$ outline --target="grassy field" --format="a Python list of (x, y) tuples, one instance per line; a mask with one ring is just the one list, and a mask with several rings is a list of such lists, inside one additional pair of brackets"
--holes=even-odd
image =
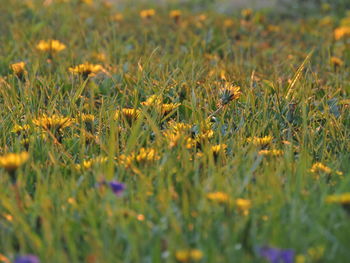
[(317, 16), (287, 19), (270, 10), (235, 10), (221, 14), (210, 8), (199, 11), (175, 3), (160, 6), (134, 3), (124, 5), (100, 1), (38, 0), (0, 0), (0, 262), (27, 263), (192, 262), (270, 262), (275, 263), (348, 262), (350, 238), (350, 152), (350, 70), (350, 15), (337, 15), (329, 5), (323, 5)]

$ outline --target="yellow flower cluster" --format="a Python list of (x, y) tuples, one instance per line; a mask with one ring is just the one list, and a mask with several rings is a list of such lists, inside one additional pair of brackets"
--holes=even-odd
[(148, 97), (146, 101), (142, 102), (141, 101), (141, 105), (148, 107), (155, 107), (157, 111), (163, 115), (166, 115), (170, 113), (181, 105), (181, 103), (162, 103), (162, 97), (157, 95), (153, 95), (149, 97)]
[(152, 162), (160, 159), (160, 156), (159, 156), (154, 148), (144, 148), (142, 147), (137, 153), (133, 152), (127, 155), (120, 155), (118, 159), (120, 163), (126, 167), (127, 168), (131, 167), (134, 162), (138, 164), (140, 164), (148, 162)]
[(180, 250), (176, 251), (175, 256), (176, 260), (180, 262), (193, 262), (200, 261), (203, 257), (203, 252), (198, 249), (187, 249), (185, 250)]
[(64, 44), (57, 40), (49, 39), (51, 40), (43, 40), (39, 41), (39, 42), (36, 47), (39, 50), (45, 52), (56, 53), (60, 52), (66, 48), (66, 47)]
[(273, 149), (271, 150), (260, 150), (258, 153), (259, 155), (264, 156), (278, 157), (283, 155), (284, 154), (283, 150)]
[(271, 144), (271, 143), (273, 139), (273, 137), (271, 136), (265, 136), (263, 137), (256, 137), (248, 138), (247, 141), (248, 142), (253, 144), (254, 146), (259, 147), (265, 147), (270, 144)]
[(85, 160), (80, 164), (76, 164), (75, 167), (78, 170), (86, 170), (90, 169), (93, 165), (102, 164), (106, 162), (107, 161), (107, 157), (100, 157), (102, 156), (94, 158), (93, 159)]
[(332, 171), (333, 170), (320, 162), (316, 162), (318, 163), (314, 163), (311, 169), (310, 168), (310, 172), (315, 173), (323, 173), (330, 174)]
[(219, 155), (219, 153), (223, 152), (224, 154), (225, 150), (226, 152), (227, 146), (226, 144), (217, 144), (219, 145), (215, 145), (211, 147), (211, 150), (214, 155), (215, 156)]

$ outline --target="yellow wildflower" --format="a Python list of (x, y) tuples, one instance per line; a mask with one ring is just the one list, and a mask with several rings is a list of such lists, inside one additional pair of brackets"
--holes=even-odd
[(85, 78), (95, 76), (97, 73), (106, 71), (105, 70), (101, 65), (97, 64), (93, 64), (86, 62), (86, 63), (78, 65), (74, 67), (70, 67), (69, 70), (71, 72), (74, 74), (81, 75)]
[(38, 118), (33, 120), (33, 123), (38, 126), (41, 127), (46, 130), (51, 130), (57, 132), (72, 125), (73, 124), (73, 120), (72, 119), (68, 117), (64, 117), (59, 115), (56, 115), (48, 116), (44, 114), (44, 115)]
[(124, 20), (124, 15), (121, 13), (117, 13), (113, 15), (112, 20), (118, 22), (120, 22)]
[(1, 156), (0, 157), (0, 167), (4, 168), (7, 172), (12, 173), (15, 171), (29, 159), (29, 154), (26, 152), (23, 152), (19, 153), (11, 153)]
[(331, 64), (336, 67), (340, 67), (344, 65), (343, 59), (342, 61), (340, 58), (332, 56), (330, 60)]
[(22, 125), (15, 124), (14, 128), (13, 126), (12, 132), (17, 134), (19, 135), (28, 131), (30, 127), (30, 126), (26, 124), (27, 125), (20, 126)]
[(232, 27), (234, 24), (234, 20), (232, 19), (225, 19), (223, 23), (223, 26), (227, 28), (230, 27)]
[(308, 256), (312, 259), (312, 262), (319, 262), (322, 258), (324, 254), (325, 250), (325, 247), (323, 246), (318, 246), (310, 248), (307, 251)]
[(60, 52), (66, 48), (66, 47), (64, 44), (57, 40), (49, 39), (51, 40), (40, 40), (36, 47), (39, 50), (45, 52), (56, 53)]
[(253, 12), (254, 11), (250, 8), (246, 8), (248, 9), (243, 9), (241, 12), (242, 17), (246, 19), (248, 19), (252, 16)]
[(273, 138), (272, 136), (265, 136), (263, 137), (256, 137), (248, 138), (247, 141), (248, 142), (253, 144), (254, 146), (259, 147), (264, 147), (268, 145), (272, 142)]
[(350, 26), (343, 26), (336, 28), (334, 31), (334, 36), (335, 40), (341, 40), (339, 39), (350, 37)]
[(137, 162), (152, 161), (158, 160), (160, 158), (158, 154), (157, 156), (156, 150), (152, 148), (141, 148), (137, 156), (136, 155), (136, 160)]
[(227, 147), (227, 145), (225, 144), (217, 144), (219, 145), (215, 145), (211, 147), (211, 150), (214, 155), (215, 156), (219, 155), (220, 152), (224, 152), (223, 153), (226, 151)]
[(271, 156), (275, 157), (282, 156), (284, 152), (282, 151), (284, 150), (271, 149), (273, 150), (260, 150), (258, 153), (259, 155), (264, 156)]
[(127, 168), (131, 167), (134, 161), (135, 162), (138, 164), (155, 161), (160, 159), (160, 157), (157, 153), (155, 149), (151, 148), (141, 148), (138, 153), (133, 152), (127, 155), (120, 155), (118, 159), (120, 163), (124, 165)]
[(93, 54), (93, 58), (99, 61), (104, 62), (107, 60), (107, 57), (105, 53), (101, 52), (96, 52), (94, 53)]
[(180, 250), (176, 251), (175, 256), (177, 261), (182, 262), (194, 262), (199, 261), (202, 259), (203, 255), (202, 251), (198, 249), (190, 249), (186, 250)]
[(144, 19), (149, 19), (153, 17), (155, 15), (156, 11), (153, 9), (148, 9), (140, 11), (140, 17)]
[(170, 10), (169, 17), (175, 20), (175, 22), (178, 22), (182, 14), (181, 10), (172, 10), (171, 12)]
[(306, 261), (306, 257), (304, 255), (298, 254), (297, 256), (296, 254), (295, 263), (305, 263)]
[(320, 172), (324, 173), (329, 174), (332, 172), (331, 168), (330, 168), (323, 164), (319, 162), (316, 163), (315, 162), (310, 170), (310, 172), (315, 173), (322, 173)]
[(214, 201), (220, 203), (227, 203), (231, 200), (230, 199), (229, 195), (223, 192), (212, 192), (207, 194), (207, 198), (212, 201)]
[(149, 97), (148, 97), (146, 101), (142, 102), (141, 101), (141, 105), (146, 106), (157, 106), (161, 104), (162, 103), (162, 99), (161, 96), (157, 95), (153, 95)]
[(235, 203), (238, 211), (244, 215), (248, 215), (249, 213), (249, 211), (252, 205), (251, 206), (251, 201), (247, 199), (237, 198), (239, 199), (236, 199)]
[(124, 117), (130, 122), (134, 120), (138, 119), (141, 113), (141, 110), (137, 109), (129, 108), (124, 108), (120, 110), (117, 110), (115, 114), (115, 118), (116, 120), (121, 117), (123, 116)]
[(187, 132), (191, 130), (192, 126), (192, 125), (181, 122), (177, 122), (172, 120), (168, 122), (169, 128), (174, 132), (178, 133)]
[(345, 193), (336, 195), (331, 195), (327, 196), (326, 201), (328, 203), (332, 203), (345, 205), (349, 205), (350, 203), (350, 192)]
[(24, 75), (26, 71), (25, 68), (26, 63), (22, 61), (22, 62), (15, 63), (10, 65), (10, 67), (15, 75), (19, 78), (23, 78)]
[(107, 161), (107, 157), (102, 157), (100, 156), (95, 158), (87, 160), (82, 160), (84, 161), (80, 164), (76, 164), (75, 167), (78, 170), (87, 170), (91, 168), (92, 166), (102, 164), (106, 162)]
[(161, 107), (161, 112), (163, 115), (167, 115), (168, 114), (177, 108), (182, 104), (180, 103), (172, 103), (168, 104), (162, 104)]
[(236, 100), (240, 97), (241, 93), (240, 88), (239, 86), (235, 86), (228, 83), (226, 83), (220, 90), (220, 99), (219, 106), (224, 106), (230, 103), (231, 101)]

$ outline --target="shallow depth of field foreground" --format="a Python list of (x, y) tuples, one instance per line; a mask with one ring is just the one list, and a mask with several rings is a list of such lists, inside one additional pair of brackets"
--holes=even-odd
[(283, 1), (277, 6), (235, 8), (220, 1), (161, 1), (53, 0), (0, 0), (0, 263), (151, 263), (155, 262), (260, 263), (347, 263), (350, 255), (350, 12), (346, 11), (346, 0), (342, 6), (321, 0), (314, 8), (303, 6), (303, 1)]

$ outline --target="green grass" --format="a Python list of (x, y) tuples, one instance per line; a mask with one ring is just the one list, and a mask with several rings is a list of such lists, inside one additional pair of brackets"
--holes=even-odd
[[(16, 255), (35, 254), (44, 262), (60, 263), (65, 262), (176, 262), (175, 252), (184, 249), (200, 249), (204, 255), (200, 262), (265, 262), (257, 253), (257, 248), (264, 245), (292, 249), (307, 262), (346, 262), (349, 256), (350, 228), (349, 216), (343, 206), (324, 202), (328, 195), (349, 192), (350, 153), (349, 78), (350, 45), (347, 39), (334, 40), (333, 32), (342, 18), (330, 13), (299, 19), (283, 19), (271, 10), (253, 12), (251, 19), (244, 19), (240, 13), (221, 14), (210, 8), (199, 12), (184, 8), (178, 24), (168, 16), (170, 9), (181, 9), (181, 5), (162, 6), (139, 4), (132, 6), (105, 5), (98, 1), (92, 5), (71, 1), (42, 6), (41, 1), (22, 1), (2, 0), (0, 10), (0, 155), (28, 150), (31, 159), (16, 171), (20, 203), (5, 169), (0, 168), (0, 253), (12, 260)], [(75, 123), (61, 131), (62, 140), (57, 141), (53, 130), (47, 132), (32, 122), (44, 114), (49, 116), (56, 114), (75, 119)], [(171, 120), (190, 124), (192, 130), (181, 136), (177, 146), (170, 148), (169, 141), (164, 135)], [(120, 156), (139, 152), (141, 147), (154, 148), (160, 158), (144, 163), (132, 161), (131, 168), (123, 164)], [(87, 79), (72, 74), (68, 69), (86, 61), (102, 65), (106, 72)], [(273, 142), (266, 148), (283, 150), (282, 156), (260, 156), (260, 147), (249, 144), (247, 138), (273, 136)], [(182, 103), (179, 107), (164, 116), (155, 107), (147, 107), (140, 104), (153, 94), (161, 96), (163, 103)], [(219, 110), (220, 90), (227, 82), (241, 87), (241, 96)], [(56, 39), (65, 44), (67, 49), (51, 56), (36, 49), (38, 41)], [(188, 150), (185, 139), (207, 129), (206, 120), (210, 120), (213, 137)], [(116, 111), (124, 108), (141, 109), (139, 118), (131, 122), (124, 118), (115, 118)], [(100, 184), (103, 180), (123, 182), (127, 187), (122, 196), (116, 196), (109, 187)], [(20, 61), (26, 62), (26, 77), (21, 80), (10, 70), (10, 65)], [(238, 198), (249, 199), (252, 205), (247, 216), (240, 212), (235, 202)], [(229, 201), (222, 203), (208, 200), (207, 193), (222, 192), (229, 196)], [(330, 176), (322, 172), (313, 174), (310, 170), (317, 161), (333, 169)], [(96, 162), (89, 168), (78, 170), (76, 165), (97, 157), (106, 157), (106, 162)], [(139, 11), (146, 8), (156, 8), (155, 16), (147, 20), (140, 18)], [(95, 119), (91, 126), (78, 119), (81, 113), (94, 115)], [(210, 148), (218, 144), (227, 144), (227, 149), (215, 157)], [(19, 134), (11, 132), (16, 124), (30, 126), (27, 132)], [(313, 257), (308, 250), (317, 247), (324, 247), (324, 254)], [(332, 56), (342, 59), (344, 65), (337, 67), (330, 62)], [(123, 14), (124, 20), (117, 22), (110, 18), (117, 12)], [(224, 27), (224, 19), (233, 19), (233, 25)], [(96, 59), (96, 53), (105, 53), (105, 60)], [(331, 22), (324, 25), (324, 16), (329, 16)], [(23, 138), (29, 140), (27, 150), (22, 142)], [(86, 132), (95, 138), (88, 140)]]

